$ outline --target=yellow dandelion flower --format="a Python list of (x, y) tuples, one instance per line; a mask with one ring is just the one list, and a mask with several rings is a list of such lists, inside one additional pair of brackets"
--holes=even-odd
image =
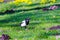
[(30, 1), (28, 0), (23, 1), (26, 3), (27, 3)]
[(33, 3), (29, 0), (16, 0), (12, 3), (16, 4), (23, 3), (31, 4)]
[(20, 4), (16, 1), (14, 1), (12, 2), (16, 5)]
[(48, 1), (46, 0), (41, 0), (40, 3), (46, 3)]
[(55, 3), (57, 1), (55, 0), (48, 0), (51, 2)]
[(23, 0), (14, 0), (17, 2), (23, 2)]
[(57, 1), (55, 0), (49, 0), (50, 2), (50, 4), (53, 4)]
[(11, 4), (14, 2), (9, 2)]
[(20, 2), (24, 2), (24, 0), (20, 0)]
[(28, 2), (28, 4), (32, 4), (32, 2)]
[(4, 2), (4, 0), (0, 0), (0, 2)]

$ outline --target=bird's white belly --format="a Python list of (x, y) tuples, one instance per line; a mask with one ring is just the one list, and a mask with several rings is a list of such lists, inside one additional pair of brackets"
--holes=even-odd
[(24, 23), (20, 25), (23, 27), (27, 25)]

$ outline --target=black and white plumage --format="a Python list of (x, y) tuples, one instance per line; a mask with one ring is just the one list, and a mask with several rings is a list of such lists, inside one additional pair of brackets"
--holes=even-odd
[(29, 23), (30, 18), (26, 18), (26, 19), (22, 21), (20, 25), (21, 27), (25, 27), (26, 29), (26, 27)]

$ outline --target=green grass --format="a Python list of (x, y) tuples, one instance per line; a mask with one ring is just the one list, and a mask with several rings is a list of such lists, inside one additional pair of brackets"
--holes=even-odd
[[(20, 40), (34, 40), (32, 39), (37, 40), (41, 40), (39, 39), (43, 40), (42, 39), (46, 40), (50, 40), (54, 39), (55, 40), (55, 37), (53, 36), (46, 36), (44, 33), (47, 31), (42, 29), (44, 28), (48, 28), (52, 26), (59, 25), (60, 25), (59, 20), (60, 22), (60, 17), (59, 13), (60, 15), (59, 10), (47, 11), (37, 10), (33, 10), (31, 11), (26, 11), (20, 12), (16, 12), (12, 14), (10, 14), (0, 15), (0, 31), (1, 29), (0, 35), (4, 33), (5, 34), (7, 34), (11, 36), (13, 38), (11, 40), (17, 39)], [(26, 29), (20, 27), (19, 24), (20, 23), (22, 23), (20, 22), (26, 18), (29, 17), (30, 19), (30, 24), (27, 26), (28, 30), (24, 30)], [(55, 18), (52, 16), (57, 16)], [(41, 38), (40, 36), (41, 34)], [(54, 38), (51, 38), (52, 37)]]
[[(52, 33), (57, 33), (57, 31), (59, 32), (59, 30), (56, 30), (58, 31), (53, 30), (51, 33), (51, 31), (47, 31), (49, 32), (46, 34), (46, 31), (48, 30), (43, 30), (43, 28), (49, 28), (53, 26), (60, 25), (60, 9), (55, 9), (57, 10), (47, 11), (37, 10), (23, 11), (19, 12), (15, 11), (17, 12), (11, 14), (7, 14), (7, 13), (3, 15), (0, 15), (0, 35), (5, 34), (11, 35), (9, 36), (13, 39), (10, 40), (16, 40), (14, 39), (21, 40), (56, 40), (55, 36), (52, 36), (46, 35), (49, 33), (54, 34)], [(28, 18), (30, 18), (30, 23), (27, 27), (27, 30), (23, 28), (20, 28), (22, 27), (18, 25), (22, 22), (20, 21), (24, 20), (26, 18), (30, 17)], [(14, 8), (17, 10), (24, 9), (24, 8), (28, 9), (31, 8), (29, 9), (36, 7), (37, 5), (36, 6), (32, 6), (22, 7)], [(39, 6), (38, 5), (38, 7), (39, 7)]]

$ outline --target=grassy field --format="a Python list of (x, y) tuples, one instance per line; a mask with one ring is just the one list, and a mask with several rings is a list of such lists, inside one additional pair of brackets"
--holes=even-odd
[[(44, 30), (43, 28), (49, 28), (53, 26), (60, 25), (60, 9), (58, 9), (50, 11), (43, 11), (40, 9), (41, 10), (36, 10), (22, 11), (17, 11), (14, 13), (13, 13), (9, 14), (11, 13), (7, 14), (7, 13), (3, 15), (0, 15), (0, 35), (5, 34), (11, 35), (9, 36), (13, 39), (10, 40), (56, 40), (55, 36), (52, 36), (46, 35), (46, 31), (48, 30)], [(30, 18), (30, 23), (27, 27), (27, 30), (23, 28), (20, 28), (22, 27), (18, 24), (22, 23), (20, 22), (26, 18)], [(17, 7), (19, 8), (14, 8), (17, 10), (24, 9), (24, 7)], [(54, 31), (50, 32), (52, 31), (48, 31), (49, 34), (50, 33), (54, 33)], [(29, 8), (34, 8), (32, 7), (28, 6), (30, 7), (26, 7), (26, 9)], [(36, 7), (35, 5), (34, 7)], [(59, 30), (58, 29), (58, 31), (59, 31)]]

